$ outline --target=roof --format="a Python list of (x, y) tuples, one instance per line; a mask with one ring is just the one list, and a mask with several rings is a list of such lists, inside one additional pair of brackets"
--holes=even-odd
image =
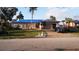
[(52, 21), (48, 19), (43, 21), (44, 22), (55, 23), (59, 23), (61, 21)]
[(32, 19), (34, 20), (28, 19), (19, 19), (21, 20), (17, 20), (12, 23), (38, 23), (43, 21), (44, 20), (38, 19)]

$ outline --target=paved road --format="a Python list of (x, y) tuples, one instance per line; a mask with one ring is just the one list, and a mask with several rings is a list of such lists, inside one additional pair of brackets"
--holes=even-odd
[(63, 49), (61, 48), (66, 49), (79, 49), (79, 37), (69, 37), (71, 38), (67, 37), (69, 38), (32, 38), (28, 39), (30, 38), (24, 39), (10, 39), (4, 40), (0, 40), (0, 50), (3, 51), (51, 51), (57, 49)]

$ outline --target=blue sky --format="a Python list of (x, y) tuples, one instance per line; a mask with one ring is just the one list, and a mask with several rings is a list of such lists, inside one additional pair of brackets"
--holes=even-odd
[[(75, 19), (79, 19), (79, 8), (77, 7), (38, 7), (36, 11), (35, 10), (34, 19), (44, 19), (42, 20), (46, 19), (50, 19), (49, 18), (51, 15), (56, 17), (57, 20), (64, 20), (66, 18), (64, 17), (69, 17)], [(28, 8), (22, 7), (18, 7), (18, 9), (17, 16), (20, 11), (21, 11), (24, 16), (24, 19), (31, 19), (31, 13), (29, 12), (29, 8), (27, 7)], [(14, 18), (16, 17), (15, 15)]]
[[(46, 19), (44, 16), (47, 11), (47, 8), (43, 7), (45, 8), (42, 7), (41, 7), (37, 8), (37, 9), (34, 14), (34, 19)], [(27, 7), (28, 8), (22, 7), (18, 7), (18, 11), (17, 14), (21, 11), (24, 16), (24, 19), (31, 19), (31, 13), (29, 12), (29, 8)], [(15, 17), (14, 16), (14, 18), (15, 18)]]

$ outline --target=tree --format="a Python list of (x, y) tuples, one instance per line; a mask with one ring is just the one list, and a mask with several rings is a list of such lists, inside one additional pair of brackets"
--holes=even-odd
[(51, 25), (51, 29), (55, 29), (56, 27), (56, 17), (54, 16), (50, 16)]
[(71, 18), (65, 18), (65, 21), (68, 22), (68, 23), (73, 21), (73, 19)]
[(29, 11), (30, 13), (31, 11), (32, 17), (33, 20), (34, 11), (37, 10), (37, 7), (28, 7), (30, 8)]
[(24, 19), (24, 17), (22, 13), (20, 11), (18, 16), (15, 17), (20, 20), (20, 19)]
[(16, 15), (16, 12), (19, 10), (15, 7), (0, 7), (0, 29), (7, 29), (9, 26), (9, 22), (7, 21), (11, 21), (14, 15)]
[(0, 16), (2, 19), (6, 20), (10, 20), (10, 22), (15, 14), (16, 16), (16, 12), (19, 10), (15, 7), (0, 7), (0, 12), (2, 16)]
[(54, 16), (50, 16), (50, 20), (53, 22), (57, 21), (56, 20), (56, 17)]
[(65, 18), (65, 23), (66, 21), (67, 26), (70, 26), (70, 22), (73, 22), (73, 19), (71, 18)]

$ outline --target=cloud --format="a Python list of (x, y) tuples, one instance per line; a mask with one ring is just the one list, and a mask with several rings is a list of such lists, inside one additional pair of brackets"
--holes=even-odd
[(50, 18), (51, 15), (56, 17), (58, 21), (59, 20), (64, 20), (65, 17), (72, 17), (72, 14), (70, 13), (68, 13), (68, 11), (73, 9), (74, 8), (70, 8), (60, 7), (55, 7), (51, 8), (48, 8), (48, 10), (45, 15), (44, 17), (49, 18)]

